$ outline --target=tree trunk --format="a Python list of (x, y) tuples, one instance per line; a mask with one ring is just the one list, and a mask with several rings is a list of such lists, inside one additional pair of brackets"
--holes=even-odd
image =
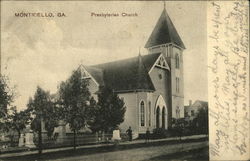
[(76, 150), (76, 130), (74, 130), (74, 138), (73, 142), (74, 150)]
[(38, 145), (39, 147), (39, 154), (42, 154), (42, 131), (40, 126), (38, 133), (39, 137), (38, 135), (39, 141)]
[(21, 132), (20, 130), (17, 130), (18, 134), (18, 138), (20, 138)]
[(18, 140), (19, 140), (21, 135), (21, 131), (20, 130), (16, 130), (18, 131)]

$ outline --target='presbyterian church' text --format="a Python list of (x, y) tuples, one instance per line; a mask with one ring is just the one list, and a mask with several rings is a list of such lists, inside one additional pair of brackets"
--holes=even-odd
[(139, 15), (136, 13), (96, 13), (92, 12), (91, 15), (91, 17), (101, 17), (105, 18), (110, 17), (121, 17), (119, 16), (124, 17), (136, 17)]

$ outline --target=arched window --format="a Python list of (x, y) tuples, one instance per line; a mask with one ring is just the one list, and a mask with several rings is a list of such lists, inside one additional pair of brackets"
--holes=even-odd
[(149, 116), (148, 115), (149, 126), (151, 126), (151, 102), (149, 101), (148, 105), (149, 104), (148, 108), (148, 112)]
[(175, 61), (176, 67), (178, 70), (179, 68), (179, 58), (178, 54), (176, 54), (175, 59), (176, 63)]
[(140, 114), (141, 122), (141, 126), (145, 126), (145, 109), (143, 100), (140, 104)]

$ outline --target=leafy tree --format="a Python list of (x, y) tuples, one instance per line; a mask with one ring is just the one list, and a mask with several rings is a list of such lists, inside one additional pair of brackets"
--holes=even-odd
[(31, 125), (31, 129), (37, 133), (39, 133), (41, 128), (41, 121), (39, 117), (34, 117), (32, 120)]
[(201, 108), (198, 110), (197, 119), (196, 117), (197, 124), (197, 128), (200, 132), (204, 134), (208, 134), (208, 112), (207, 108)]
[(90, 105), (87, 110), (88, 118), (88, 122), (86, 123), (90, 126), (89, 127), (92, 131), (93, 132), (97, 132), (102, 130), (102, 119), (103, 121), (102, 116), (100, 106), (98, 106), (96, 102), (93, 97), (92, 97), (90, 101)]
[(34, 99), (30, 98), (28, 105), (28, 111), (29, 109), (34, 117), (33, 121), (32, 119), (31, 127), (34, 131), (38, 132), (39, 136), (39, 153), (41, 153), (42, 139), (41, 122), (44, 122), (45, 124), (45, 129), (47, 130), (49, 138), (51, 136), (54, 130), (54, 129), (57, 125), (57, 119), (55, 111), (55, 107), (50, 95), (49, 92), (45, 91), (41, 88), (38, 85), (36, 92), (34, 96)]
[(13, 89), (10, 88), (7, 82), (8, 82), (8, 78), (2, 75), (0, 75), (0, 123), (1, 127), (0, 130), (8, 130), (7, 125), (6, 119), (8, 112), (8, 106), (10, 106), (13, 100), (14, 96), (14, 94)]
[(18, 132), (18, 136), (20, 137), (21, 131), (26, 128), (26, 126), (29, 122), (31, 120), (30, 111), (28, 109), (18, 112), (16, 108), (17, 107), (13, 107), (12, 109), (11, 107), (11, 113), (9, 117), (10, 119), (9, 123), (11, 128), (16, 131)]
[(0, 74), (0, 131), (3, 132), (10, 132), (11, 128), (11, 124), (9, 114), (9, 109), (11, 106), (11, 104), (13, 101), (15, 93), (14, 92), (14, 88), (11, 88), (9, 85), (9, 81), (8, 77), (4, 76)]
[(126, 111), (126, 107), (124, 105), (124, 101), (120, 99), (116, 93), (110, 88), (106, 87), (100, 87), (98, 95), (98, 102), (96, 106), (94, 107), (92, 112), (93, 120), (90, 124), (92, 130), (97, 131), (108, 132), (114, 129), (120, 124), (124, 121), (124, 116)]
[(45, 123), (45, 128), (47, 132), (47, 136), (50, 138), (51, 138), (54, 132), (55, 127), (58, 127), (58, 121), (59, 121), (58, 117), (59, 117), (55, 106), (51, 106), (53, 107), (49, 110), (48, 109), (48, 114), (46, 115), (44, 119)]
[(31, 128), (38, 133), (41, 128), (41, 118), (45, 124), (45, 129), (49, 138), (51, 137), (54, 131), (54, 128), (58, 126), (58, 120), (59, 114), (56, 106), (52, 99), (50, 94), (39, 87), (38, 86), (34, 99), (34, 101), (31, 97), (28, 104), (28, 109), (30, 109), (35, 116), (31, 124)]
[(62, 82), (60, 86), (59, 92), (61, 103), (62, 110), (64, 113), (64, 118), (65, 122), (69, 124), (71, 130), (73, 131), (74, 135), (74, 150), (76, 147), (76, 133), (82, 128), (86, 126), (87, 119), (89, 118), (87, 115), (87, 111), (90, 101), (90, 97), (91, 95), (88, 88), (89, 83), (87, 79), (84, 79), (81, 71), (79, 67), (77, 70), (73, 71), (72, 75), (71, 76), (66, 82)]

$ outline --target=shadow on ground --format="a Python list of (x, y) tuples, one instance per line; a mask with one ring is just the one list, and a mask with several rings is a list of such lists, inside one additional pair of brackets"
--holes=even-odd
[(155, 157), (145, 160), (144, 161), (176, 161), (209, 161), (209, 158), (208, 147), (206, 147), (204, 148), (198, 149), (187, 151), (175, 153), (173, 154), (163, 155)]

